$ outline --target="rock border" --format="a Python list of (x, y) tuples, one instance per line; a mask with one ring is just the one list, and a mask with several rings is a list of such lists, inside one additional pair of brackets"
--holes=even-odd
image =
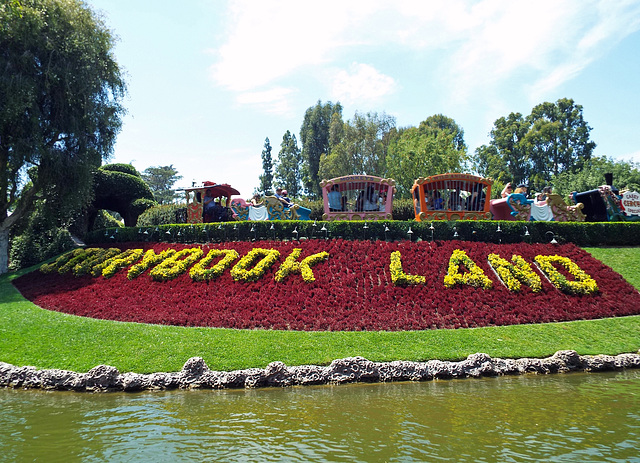
[(614, 356), (607, 355), (583, 356), (572, 350), (562, 350), (547, 358), (495, 359), (484, 353), (473, 354), (458, 362), (435, 360), (424, 362), (401, 361), (385, 362), (373, 362), (361, 357), (351, 357), (335, 360), (328, 366), (307, 365), (287, 367), (283, 362), (271, 362), (265, 369), (255, 368), (225, 372), (210, 370), (201, 356), (190, 358), (179, 372), (143, 374), (129, 372), (122, 374), (114, 367), (105, 365), (96, 366), (86, 373), (78, 373), (66, 370), (39, 370), (31, 366), (18, 367), (0, 361), (0, 387), (86, 392), (163, 390), (178, 389), (214, 389), (280, 387), (367, 382), (427, 381), (439, 379), (457, 379), (529, 374), (547, 374), (580, 371), (592, 372), (611, 371), (629, 368), (640, 368), (640, 353), (625, 353)]

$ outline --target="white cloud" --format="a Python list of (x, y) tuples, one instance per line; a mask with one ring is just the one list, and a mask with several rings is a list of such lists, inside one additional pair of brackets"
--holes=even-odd
[(302, 2), (297, 0), (275, 1), (264, 0), (257, 2), (250, 0), (235, 0), (230, 3), (230, 18), (231, 22), (228, 40), (217, 50), (218, 60), (211, 69), (213, 79), (217, 84), (236, 91), (252, 90), (270, 83), (304, 66), (318, 65), (331, 61), (332, 52), (351, 41), (348, 26), (368, 11), (360, 2)]
[(245, 92), (238, 95), (237, 100), (238, 104), (250, 105), (254, 106), (267, 113), (281, 115), (291, 115), (292, 109), (290, 98), (295, 91), (289, 88), (276, 87), (263, 91), (249, 92)]
[[(550, 69), (531, 85), (531, 101), (540, 101), (543, 97), (554, 89), (578, 75), (595, 60), (601, 56), (629, 34), (634, 32), (640, 28), (640, 5), (636, 2), (599, 2), (589, 9), (589, 17), (583, 17), (580, 29), (575, 31), (573, 40), (566, 40), (564, 46), (559, 48), (560, 57), (557, 61), (551, 64)], [(579, 12), (574, 12), (574, 16), (580, 18)]]
[(373, 102), (395, 91), (397, 85), (394, 79), (377, 71), (375, 68), (369, 65), (360, 63), (353, 63), (350, 67), (349, 71), (342, 70), (337, 72), (333, 80), (332, 95), (331, 97), (348, 105), (360, 102)]
[[(238, 93), (249, 92), (237, 98), (240, 103), (255, 104), (253, 100), (286, 87), (325, 86), (341, 101), (381, 97), (394, 91), (398, 83), (413, 76), (403, 76), (401, 68), (384, 69), (381, 62), (395, 52), (409, 54), (414, 60), (433, 63), (429, 84), (454, 103), (468, 104), (470, 97), (484, 102), (502, 95), (507, 84), (515, 84), (518, 91), (528, 93), (532, 104), (537, 103), (556, 88), (576, 76), (595, 59), (624, 37), (640, 28), (640, 5), (639, 1), (577, 0), (541, 0), (535, 1), (491, 0), (421, 0), (409, 1), (373, 0), (308, 2), (296, 0), (232, 0), (229, 4), (229, 28), (226, 41), (216, 50), (216, 61), (210, 72), (216, 85)], [(344, 61), (370, 64), (358, 64), (327, 79), (328, 69), (345, 67)], [(285, 111), (285, 102), (281, 99), (282, 104), (277, 111)]]

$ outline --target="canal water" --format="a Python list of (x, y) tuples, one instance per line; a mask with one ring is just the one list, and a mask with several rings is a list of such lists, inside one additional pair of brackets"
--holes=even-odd
[(32, 391), (0, 389), (0, 461), (5, 462), (186, 462), (197, 461), (248, 462), (258, 461), (411, 462), (451, 461), (462, 462), (640, 462), (640, 370), (610, 373), (578, 373), (543, 376), (525, 376), (411, 383), (369, 384), (273, 389), (212, 391), (208, 390), (132, 393), (84, 393)]

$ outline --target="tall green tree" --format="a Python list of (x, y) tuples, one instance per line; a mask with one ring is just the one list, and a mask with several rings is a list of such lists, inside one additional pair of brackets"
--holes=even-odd
[(298, 197), (302, 191), (301, 187), (302, 175), (302, 162), (301, 151), (298, 146), (296, 137), (287, 130), (283, 137), (276, 165), (275, 173), (276, 185), (287, 190), (290, 197)]
[(0, 273), (7, 272), (8, 239), (11, 227), (22, 217), (29, 214), (37, 200), (44, 200), (44, 207), (56, 215), (60, 223), (67, 221), (90, 200), (92, 173), (111, 154), (124, 110), (121, 104), (126, 88), (120, 69), (113, 56), (114, 39), (105, 24), (84, 2), (77, 0), (4, 0), (0, 5)]
[(409, 198), (412, 185), (416, 178), (451, 172), (461, 172), (466, 162), (466, 146), (463, 139), (457, 138), (458, 131), (445, 128), (432, 127), (427, 123), (419, 126), (400, 129), (396, 138), (392, 141), (387, 158), (387, 174), (395, 180), (399, 197)]
[[(394, 117), (385, 114), (379, 115), (375, 112), (364, 115), (356, 112), (352, 119), (344, 123), (341, 131), (341, 140), (332, 146), (330, 152), (321, 156), (319, 171), (319, 178), (328, 179), (346, 175), (361, 174), (384, 176), (386, 169), (386, 158), (392, 134), (395, 130), (396, 121)], [(332, 137), (337, 140), (333, 133), (339, 130), (333, 126)]]
[(173, 166), (172, 164), (168, 166), (152, 166), (145, 169), (141, 176), (152, 192), (155, 201), (161, 204), (171, 204), (177, 196), (176, 191), (173, 189), (173, 185), (179, 180), (183, 178)]
[(308, 194), (313, 198), (317, 198), (321, 197), (320, 179), (318, 174), (320, 165), (321, 155), (331, 152), (330, 137), (331, 128), (333, 124), (338, 124), (342, 116), (342, 107), (339, 103), (333, 104), (331, 101), (324, 104), (319, 100), (316, 105), (307, 109), (303, 121), (300, 131), (300, 138), (302, 146), (302, 156), (305, 163), (304, 170), (304, 186)]
[(480, 174), (491, 177), (503, 183), (510, 181), (518, 183), (525, 182), (535, 189), (541, 189), (555, 177), (565, 172), (576, 173), (588, 164), (596, 144), (589, 139), (590, 128), (583, 117), (581, 105), (577, 105), (573, 100), (564, 98), (554, 103), (545, 102), (534, 107), (530, 115), (525, 118), (519, 113), (512, 113), (507, 117), (497, 119), (490, 134), (491, 138), (489, 145), (483, 145), (476, 150), (474, 159), (476, 168)]
[(526, 143), (531, 165), (530, 179), (540, 185), (548, 182), (552, 177), (564, 172), (576, 172), (583, 168), (589, 161), (596, 144), (589, 139), (590, 128), (583, 117), (583, 108), (571, 99), (563, 98), (554, 103), (545, 102), (533, 108), (532, 112), (528, 119), (530, 126), (524, 141)]
[(271, 153), (272, 149), (268, 136), (265, 140), (264, 147), (261, 156), (262, 156), (263, 174), (259, 176), (260, 184), (260, 190), (265, 194), (271, 191), (273, 187), (273, 163)]
[(443, 131), (449, 133), (452, 137), (453, 148), (458, 151), (466, 151), (467, 147), (464, 141), (464, 130), (456, 123), (454, 119), (448, 117), (441, 114), (437, 114), (427, 118), (426, 120), (420, 123), (419, 128), (420, 132), (426, 134), (437, 134), (438, 131)]
[(503, 184), (510, 182), (520, 183), (528, 179), (530, 172), (528, 152), (524, 140), (530, 128), (530, 123), (519, 113), (510, 113), (506, 118), (502, 117), (495, 121), (494, 126), (490, 133), (491, 141), (489, 145), (484, 145), (476, 149), (474, 160), (476, 170), (483, 176), (492, 178)]

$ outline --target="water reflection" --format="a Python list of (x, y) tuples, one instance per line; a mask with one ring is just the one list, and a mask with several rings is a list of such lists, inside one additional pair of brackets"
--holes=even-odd
[(613, 461), (640, 462), (640, 370), (614, 373), (510, 377), (473, 380), (386, 384), (365, 384), (303, 388), (222, 391), (182, 391), (130, 394), (84, 394), (55, 392), (0, 390), (0, 453), (3, 461), (80, 461), (84, 462), (171, 461), (502, 461)]

